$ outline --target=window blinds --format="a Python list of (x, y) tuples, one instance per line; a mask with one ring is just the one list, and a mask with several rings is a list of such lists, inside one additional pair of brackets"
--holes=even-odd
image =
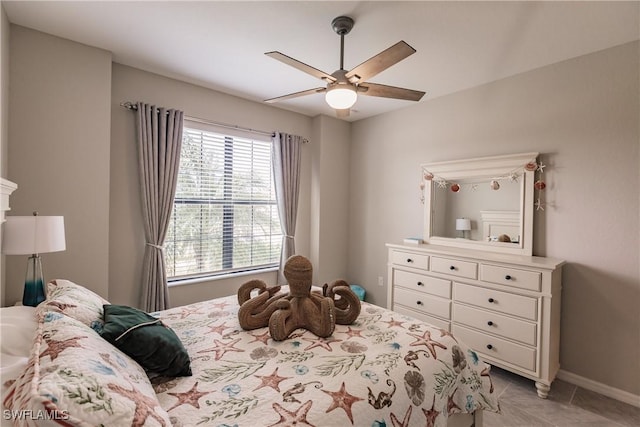
[(232, 134), (229, 130), (219, 132), (198, 123), (185, 122), (178, 180), (173, 212), (165, 243), (165, 254), (168, 278), (172, 280), (276, 266), (279, 262), (282, 239), (282, 235), (276, 202), (271, 163), (271, 142)]

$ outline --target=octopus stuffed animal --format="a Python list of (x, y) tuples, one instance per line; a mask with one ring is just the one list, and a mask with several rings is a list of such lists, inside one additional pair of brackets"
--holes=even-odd
[[(281, 286), (268, 287), (262, 280), (252, 280), (243, 284), (238, 291), (238, 302), (240, 306), (238, 316), (241, 327), (246, 330), (255, 329), (268, 326), (272, 338), (277, 341), (281, 341), (289, 337), (292, 332), (299, 328), (307, 329), (320, 337), (332, 336), (336, 324), (350, 324), (357, 319), (361, 308), (359, 299), (344, 280), (337, 280), (323, 286), (323, 292), (311, 291), (313, 270), (309, 259), (299, 255), (294, 255), (287, 260), (283, 273), (289, 285), (289, 292), (280, 292)], [(251, 292), (258, 289), (258, 294), (251, 298)]]

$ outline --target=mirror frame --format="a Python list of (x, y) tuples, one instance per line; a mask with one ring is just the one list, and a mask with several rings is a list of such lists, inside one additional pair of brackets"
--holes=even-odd
[[(424, 189), (424, 239), (426, 243), (431, 244), (494, 252), (531, 256), (533, 247), (534, 177), (535, 170), (528, 170), (524, 167), (529, 163), (537, 161), (538, 152), (515, 154), (439, 162), (421, 164), (422, 182)], [(520, 203), (520, 222), (521, 236), (519, 244), (497, 242), (475, 241), (471, 240), (436, 236), (432, 236), (432, 227), (433, 223), (432, 206), (435, 194), (434, 187), (438, 180), (450, 181), (474, 178), (483, 179), (508, 179), (514, 172), (518, 174), (517, 179), (521, 182)], [(432, 174), (434, 178), (428, 180), (426, 176), (427, 171)]]

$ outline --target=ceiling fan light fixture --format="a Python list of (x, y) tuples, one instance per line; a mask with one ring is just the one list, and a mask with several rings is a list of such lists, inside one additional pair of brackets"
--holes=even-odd
[(343, 85), (336, 85), (330, 88), (326, 92), (325, 99), (329, 106), (334, 109), (348, 109), (352, 107), (355, 103), (357, 99), (357, 95), (355, 87), (348, 85)]

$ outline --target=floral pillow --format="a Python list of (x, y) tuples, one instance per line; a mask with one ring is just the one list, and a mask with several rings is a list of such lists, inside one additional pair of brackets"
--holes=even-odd
[(14, 420), (15, 425), (42, 426), (42, 419), (51, 420), (53, 425), (82, 426), (136, 426), (171, 426), (168, 415), (161, 407), (145, 372), (137, 363), (103, 339), (93, 330), (82, 323), (59, 312), (40, 310), (37, 333), (26, 370), (10, 387), (3, 403), (7, 409), (22, 416)]
[(94, 292), (82, 286), (67, 280), (61, 279), (57, 279), (47, 283), (47, 298), (38, 307), (40, 313), (48, 311), (57, 311), (75, 319), (97, 330), (101, 328), (104, 313), (103, 308), (103, 304), (109, 304), (109, 302)]

